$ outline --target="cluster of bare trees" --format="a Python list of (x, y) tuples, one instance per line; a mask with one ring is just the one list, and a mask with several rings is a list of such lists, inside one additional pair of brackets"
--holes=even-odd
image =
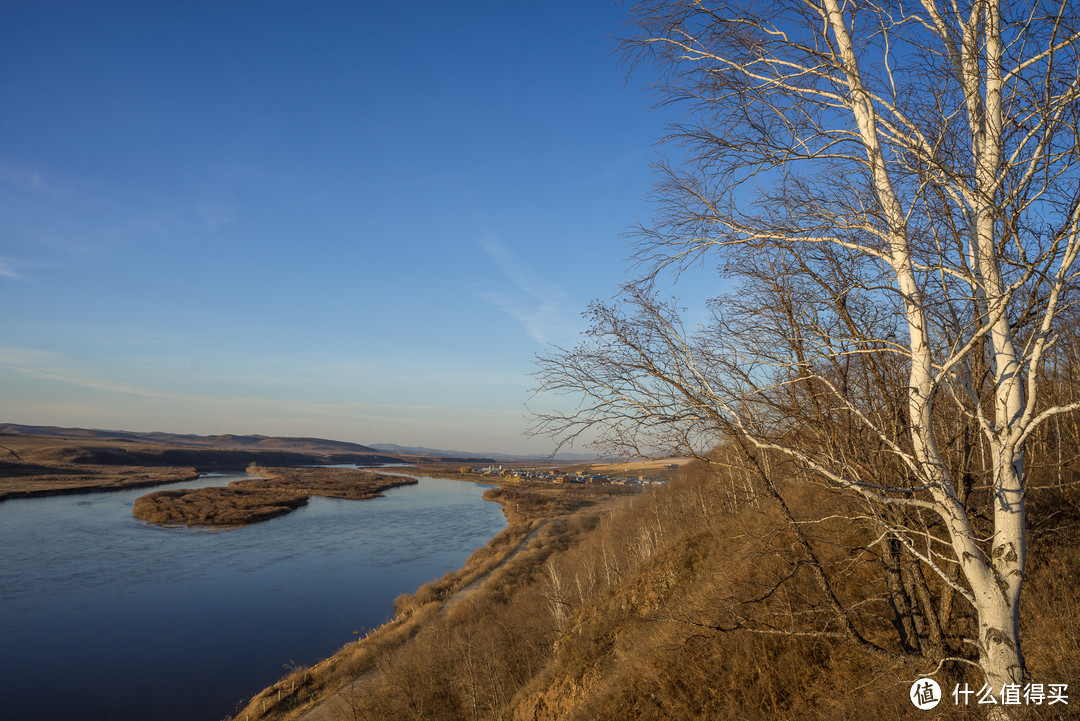
[[(1027, 680), (1018, 623), (1027, 550), (1025, 500), (1035, 465), (1051, 469), (1045, 480), (1057, 483), (1076, 446), (1077, 384), (1077, 256), (1080, 248), (1080, 8), (1076, 2), (995, 2), (787, 0), (769, 3), (651, 0), (636, 7), (626, 57), (660, 65), (662, 102), (685, 105), (687, 121), (670, 129), (681, 160), (661, 163), (655, 222), (637, 228), (638, 281), (625, 287), (620, 300), (590, 307), (591, 327), (579, 348), (555, 351), (539, 361), (539, 389), (580, 398), (575, 412), (537, 413), (536, 431), (570, 441), (584, 433), (612, 453), (707, 456), (719, 442), (737, 448), (770, 493), (768, 464), (783, 461), (792, 473), (855, 498), (860, 521), (874, 525), (904, 649), (931, 657), (974, 658), (992, 688)], [(703, 261), (718, 264), (728, 292), (713, 303), (709, 322), (688, 329), (678, 304), (661, 296), (658, 282)], [(971, 630), (956, 627), (958, 603), (975, 619)]]

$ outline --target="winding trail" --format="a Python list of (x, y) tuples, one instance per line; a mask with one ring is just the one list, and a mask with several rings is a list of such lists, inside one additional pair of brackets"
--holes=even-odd
[(440, 617), (445, 615), (456, 605), (478, 591), (483, 584), (493, 573), (501, 568), (509, 561), (527, 548), (531, 542), (539, 533), (545, 527), (550, 523), (552, 519), (547, 519), (540, 522), (522, 541), (517, 547), (494, 567), (459, 590), (449, 599), (445, 602), (439, 612)]

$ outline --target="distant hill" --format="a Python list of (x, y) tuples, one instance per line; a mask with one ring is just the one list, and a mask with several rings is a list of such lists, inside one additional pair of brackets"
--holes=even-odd
[(383, 453), (370, 447), (354, 443), (307, 437), (272, 437), (260, 435), (236, 435), (230, 434), (206, 436), (157, 432), (137, 432), (117, 430), (70, 428), (47, 426), (37, 426), (6, 423), (0, 425), (0, 433), (7, 433), (98, 440), (111, 439), (225, 450), (287, 451), (301, 453), (334, 454), (362, 454), (379, 455)]
[[(0, 433), (88, 440), (120, 440), (139, 443), (151, 443), (202, 449), (229, 450), (267, 451), (340, 456), (349, 454), (411, 456), (427, 460), (489, 462), (532, 460), (550, 460), (547, 456), (497, 453), (489, 453), (404, 446), (391, 443), (364, 445), (355, 443), (308, 437), (275, 437), (260, 435), (240, 435), (230, 434), (205, 436), (159, 432), (141, 432), (120, 430), (75, 428), (27, 425), (12, 423), (0, 423)], [(559, 454), (554, 460), (568, 462), (583, 462), (595, 460), (595, 455), (579, 454)]]

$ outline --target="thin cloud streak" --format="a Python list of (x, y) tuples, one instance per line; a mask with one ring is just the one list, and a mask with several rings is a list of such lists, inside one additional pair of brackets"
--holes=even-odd
[(10, 262), (8, 259), (0, 257), (0, 276), (8, 277), (16, 280), (25, 281), (25, 278), (24, 278), (10, 267)]
[(495, 290), (478, 290), (476, 295), (501, 311), (518, 321), (529, 336), (540, 345), (548, 345), (554, 337), (563, 337), (573, 332), (572, 314), (567, 310), (568, 296), (563, 289), (554, 284), (538, 282), (530, 272), (524, 268), (519, 258), (494, 234), (487, 234), (479, 240), (480, 246), (508, 280), (516, 287), (517, 293), (502, 292)]
[(37, 284), (36, 280), (23, 273), (24, 269), (33, 268), (49, 268), (54, 267), (47, 264), (21, 260), (7, 256), (0, 256), (0, 276), (26, 283)]

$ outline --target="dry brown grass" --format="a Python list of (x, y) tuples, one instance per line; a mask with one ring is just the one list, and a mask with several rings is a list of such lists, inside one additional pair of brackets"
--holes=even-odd
[(132, 451), (143, 446), (129, 442), (64, 438), (0, 433), (0, 501), (9, 498), (145, 487), (193, 479), (199, 475), (189, 464), (164, 466), (147, 462)]
[(358, 677), (374, 668), (376, 663), (413, 638), (420, 628), (431, 621), (438, 614), (440, 603), (431, 603), (407, 616), (399, 617), (373, 630), (355, 643), (348, 644), (337, 653), (314, 666), (296, 669), (255, 696), (232, 718), (245, 721), (260, 719), (296, 719), (315, 701), (326, 699), (343, 690)]
[(671, 458), (673, 459), (649, 460), (590, 464), (586, 467), (589, 471), (603, 474), (640, 473), (665, 469), (672, 465), (682, 467), (691, 463), (693, 459), (687, 458)]
[(196, 479), (200, 474), (192, 467), (106, 466), (100, 466), (24, 463), (0, 463), (0, 501), (11, 498), (56, 495), (141, 488)]
[[(1065, 489), (1032, 491), (1030, 502), (1032, 524), (1028, 570), (1021, 620), (1021, 629), (1030, 673), (1037, 680), (1068, 682), (1074, 691), (1080, 691), (1080, 592), (1076, 586), (1080, 581), (1080, 488), (1075, 486)], [(1070, 703), (1080, 717), (1080, 698)]]
[(529, 523), (542, 519), (563, 517), (583, 509), (618, 498), (629, 498), (640, 494), (640, 489), (634, 487), (581, 484), (555, 484), (543, 482), (522, 482), (508, 484), (485, 492), (483, 498), (501, 503), (505, 514), (511, 523)]
[[(702, 479), (687, 478), (604, 519), (582, 542), (552, 560), (563, 599), (570, 609), (547, 668), (523, 687), (509, 712), (514, 719), (848, 719), (983, 718), (981, 709), (954, 707), (950, 698), (929, 717), (906, 701), (912, 680), (934, 669), (935, 663), (901, 653), (888, 617), (885, 586), (873, 557), (851, 553), (866, 532), (850, 522), (809, 524), (806, 528), (846, 607), (852, 609), (861, 631), (885, 651), (871, 652), (844, 638), (785, 636), (782, 631), (832, 630), (816, 584), (800, 571), (765, 602), (749, 603), (791, 570), (798, 554), (790, 532), (770, 505), (745, 506), (732, 513), (720, 493), (703, 493), (710, 485)], [(1080, 626), (1076, 623), (1077, 599), (1074, 582), (1080, 573), (1080, 513), (1077, 489), (1032, 504), (1032, 518), (1054, 520), (1033, 527), (1031, 565), (1023, 617), (1025, 648), (1035, 681), (1075, 684), (1080, 663)], [(789, 487), (787, 499), (807, 517), (850, 512), (835, 496), (811, 487)], [(936, 676), (945, 690), (960, 681), (979, 687), (979, 678), (967, 665), (949, 664)], [(1034, 718), (1065, 718), (1076, 705), (1024, 710)], [(722, 631), (741, 622), (745, 627), (775, 627), (777, 635), (740, 630)]]
[(210, 487), (198, 489), (184, 489), (160, 491), (141, 496), (134, 503), (132, 513), (136, 518), (161, 525), (176, 525), (237, 527), (261, 522), (287, 513), (307, 503), (309, 496), (289, 490), (260, 489), (256, 490), (228, 487)]
[(289, 512), (305, 504), (311, 495), (360, 500), (381, 496), (383, 491), (397, 486), (417, 484), (416, 480), (410, 477), (388, 475), (343, 468), (302, 468), (298, 469), (252, 467), (248, 470), (261, 478), (233, 481), (226, 487), (211, 487), (158, 491), (142, 496), (135, 501), (132, 512), (135, 517), (158, 524), (236, 527), (261, 522)]
[[(412, 640), (368, 654), (365, 676), (356, 684), (341, 682), (337, 718), (344, 720), (449, 719), (537, 721), (613, 719), (851, 720), (982, 719), (980, 708), (955, 708), (950, 697), (931, 714), (918, 711), (906, 699), (911, 682), (935, 666), (923, 658), (903, 654), (896, 639), (877, 558), (870, 552), (853, 552), (870, 537), (868, 530), (848, 521), (828, 520), (806, 525), (806, 534), (860, 631), (882, 650), (876, 652), (839, 637), (820, 590), (802, 565), (792, 531), (774, 506), (735, 483), (688, 468), (680, 481), (629, 500), (584, 507), (544, 526), (526, 550), (503, 562), (493, 560), (520, 543), (521, 529), (473, 557), (474, 570), (494, 568), (476, 593), (447, 612), (436, 613), (470, 575), (452, 574), (400, 599), (398, 623), (408, 623)], [(1080, 662), (1080, 630), (1075, 580), (1080, 574), (1080, 488), (1032, 493), (1032, 559), (1024, 604), (1023, 630), (1030, 669), (1036, 681), (1076, 684)], [(787, 484), (782, 489), (800, 520), (852, 513), (844, 500), (813, 486)], [(979, 686), (977, 674), (963, 664), (946, 664), (936, 677), (947, 693), (957, 681)], [(1024, 710), (1032, 719), (1068, 718), (1075, 704)], [(758, 628), (823, 631), (818, 637), (758, 633), (733, 627), (738, 622)], [(564, 490), (550, 487), (526, 503), (533, 510), (561, 508), (546, 492)], [(495, 494), (506, 503), (522, 503), (515, 486)], [(762, 602), (755, 600), (793, 570), (792, 579)]]

